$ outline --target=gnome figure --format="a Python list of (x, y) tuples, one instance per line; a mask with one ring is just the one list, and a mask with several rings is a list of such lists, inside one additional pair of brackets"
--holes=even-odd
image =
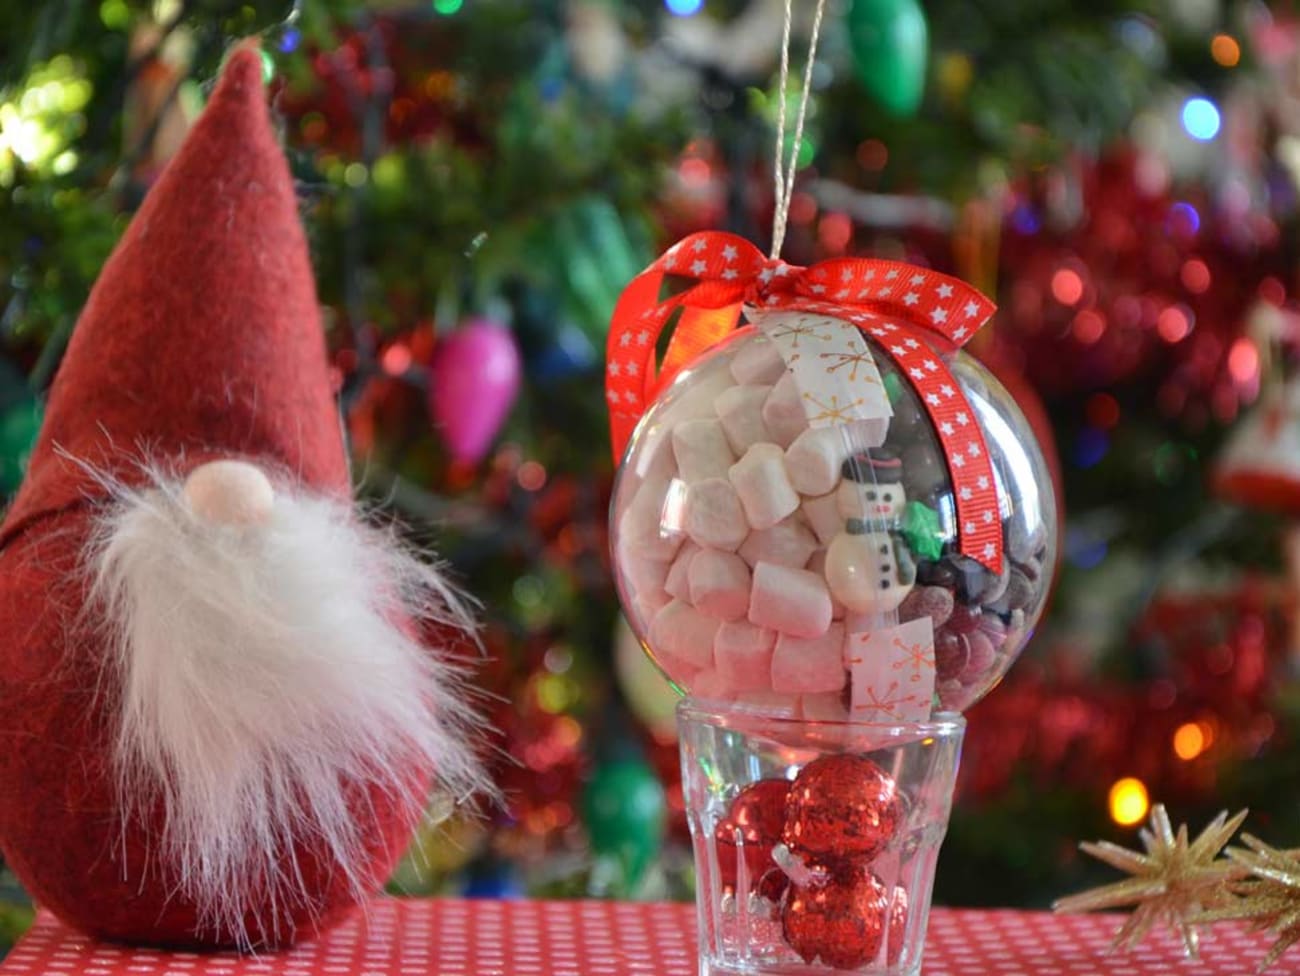
[(320, 932), (379, 889), (406, 846), (433, 788), (463, 797), (479, 784), (465, 691), (445, 649), (469, 627), (462, 604), (440, 576), (355, 515), (309, 261), (289, 171), (270, 127), (255, 46), (234, 51), (207, 109), (145, 200), (93, 289), (55, 380), (29, 472), (0, 529), (0, 851), (39, 904), (91, 936), (169, 946), (273, 947)]
[(843, 479), (838, 490), (837, 503), (846, 526), (831, 542), (826, 553), (825, 572), (831, 594), (855, 614), (884, 614), (896, 609), (915, 585), (916, 566), (910, 549), (900, 530), (906, 501), (902, 480), (902, 462), (891, 451), (875, 450), (847, 459), (843, 465)]

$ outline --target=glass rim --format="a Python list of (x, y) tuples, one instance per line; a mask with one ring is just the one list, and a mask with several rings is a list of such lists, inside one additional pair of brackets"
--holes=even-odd
[(728, 725), (759, 721), (779, 727), (868, 732), (885, 738), (942, 737), (963, 734), (967, 723), (964, 715), (958, 712), (938, 712), (928, 720), (912, 722), (871, 722), (852, 719), (815, 719), (776, 714), (743, 703), (703, 700), (687, 695), (680, 700), (675, 709), (678, 719), (699, 724)]

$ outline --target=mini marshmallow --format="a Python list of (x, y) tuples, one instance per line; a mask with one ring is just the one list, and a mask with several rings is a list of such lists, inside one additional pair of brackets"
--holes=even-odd
[(788, 693), (813, 693), (836, 692), (842, 689), (846, 681), (844, 658), (845, 628), (840, 624), (832, 624), (822, 635), (811, 638), (801, 638), (783, 634), (777, 640), (771, 662), (771, 681), (773, 689)]
[(717, 701), (729, 701), (734, 700), (735, 694), (726, 681), (717, 670), (711, 669), (697, 673), (690, 681), (692, 695), (701, 699)]
[(677, 424), (672, 434), (672, 449), (682, 478), (690, 484), (709, 478), (724, 478), (735, 459), (721, 424), (717, 419), (696, 419)]
[(714, 645), (714, 657), (718, 673), (731, 691), (771, 691), (770, 680), (772, 655), (777, 636), (771, 631), (740, 621), (723, 624), (718, 630)]
[(688, 572), (690, 563), (694, 556), (701, 551), (700, 547), (689, 541), (684, 544), (668, 570), (663, 588), (671, 596), (678, 599), (689, 601), (689, 593)]
[(796, 514), (767, 529), (751, 531), (738, 553), (750, 567), (761, 561), (799, 568), (804, 568), (818, 547), (818, 542), (812, 531), (801, 522)]
[(840, 693), (802, 694), (799, 699), (799, 716), (805, 720), (814, 721), (839, 722), (848, 720), (849, 715)]
[(674, 557), (684, 538), (679, 526), (668, 524), (664, 515), (670, 514), (671, 502), (686, 487), (682, 481), (657, 478), (646, 480), (641, 484), (619, 520), (619, 541), (628, 543), (639, 558), (667, 561)]
[(801, 510), (820, 543), (826, 545), (845, 529), (845, 518), (840, 514), (836, 492), (831, 491), (825, 494), (814, 497), (805, 497), (802, 501)]
[(659, 422), (648, 426), (638, 435), (642, 442), (642, 448), (637, 452), (634, 471), (628, 472), (625, 476), (634, 475), (643, 480), (659, 480), (664, 481), (672, 479), (677, 474), (671, 439), (671, 430), (667, 424)]
[(744, 704), (774, 717), (797, 718), (799, 711), (799, 696), (771, 691), (748, 692), (744, 696)]
[(623, 567), (625, 580), (631, 591), (631, 597), (657, 606), (667, 602), (666, 581), (670, 573), (670, 563), (642, 557), (627, 539), (621, 539), (619, 543), (619, 564)]
[(728, 621), (739, 620), (747, 615), (751, 577), (749, 568), (741, 557), (733, 553), (710, 549), (701, 549), (690, 562), (688, 574), (690, 602), (702, 612)]
[(752, 444), (772, 441), (762, 418), (762, 407), (772, 387), (761, 385), (731, 386), (720, 394), (715, 401), (716, 410), (731, 448), (737, 456), (743, 455)]
[(783, 451), (773, 443), (760, 443), (752, 446), (729, 470), (730, 482), (735, 488), (750, 526), (756, 529), (764, 529), (772, 527), (799, 507), (800, 499), (787, 474)]
[(736, 382), (743, 385), (766, 385), (776, 383), (786, 371), (787, 367), (776, 345), (772, 340), (764, 338), (756, 338), (740, 344), (729, 365), (730, 371)]
[(841, 479), (841, 465), (850, 452), (839, 427), (805, 428), (789, 445), (785, 458), (790, 479), (796, 489), (805, 495), (821, 496), (833, 491)]
[(864, 419), (850, 421), (847, 425), (846, 437), (851, 449), (851, 453), (860, 453), (870, 448), (876, 448), (883, 444), (887, 435), (890, 421), (888, 417), (872, 417)]
[(690, 485), (686, 495), (684, 524), (686, 532), (693, 541), (701, 547), (734, 551), (746, 538), (749, 528), (740, 500), (730, 481), (722, 478), (712, 478)]
[(810, 572), (760, 561), (754, 568), (748, 619), (753, 624), (800, 637), (815, 637), (825, 633), (831, 623), (833, 610), (830, 594), (824, 579)]
[(697, 669), (710, 668), (713, 663), (713, 646), (721, 621), (703, 614), (684, 601), (674, 599), (657, 612), (650, 627), (649, 642), (654, 653), (678, 659)]
[(773, 440), (783, 448), (788, 448), (796, 438), (808, 428), (808, 422), (801, 395), (792, 372), (787, 372), (772, 388), (763, 405), (762, 419)]
[(655, 418), (670, 429), (692, 419), (716, 418), (717, 413), (714, 401), (726, 391), (734, 387), (734, 381), (727, 370), (698, 370), (688, 369), (681, 372), (665, 394), (660, 406), (655, 408)]

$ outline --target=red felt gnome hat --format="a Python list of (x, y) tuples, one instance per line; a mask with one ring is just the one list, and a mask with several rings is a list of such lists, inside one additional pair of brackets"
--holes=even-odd
[(34, 521), (103, 493), (79, 461), (130, 485), (144, 482), (143, 457), (164, 458), (182, 473), (214, 457), (245, 456), (278, 462), (311, 489), (344, 494), (350, 483), (327, 365), (312, 273), (289, 170), (270, 124), (256, 44), (247, 41), (232, 53), (204, 113), (148, 195), (104, 267), (79, 320), (52, 390), (26, 479), (0, 529), (0, 547)]

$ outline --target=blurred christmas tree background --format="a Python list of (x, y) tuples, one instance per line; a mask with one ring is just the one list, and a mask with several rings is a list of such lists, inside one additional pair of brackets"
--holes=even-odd
[[(771, 166), (781, 0), (314, 0), (52, 0), (0, 9), (0, 492), (14, 491), (59, 357), (100, 265), (202, 102), (230, 40), (257, 32), (302, 201), (360, 490), (449, 560), (486, 610), (484, 685), (493, 695), (505, 807), (477, 820), (453, 815), (393, 882), (401, 891), (686, 898), (691, 884), (671, 722), (672, 695), (618, 623), (604, 531), (611, 479), (602, 379), (604, 329), (620, 288), (675, 236), (716, 226), (764, 239), (772, 215)], [(1061, 0), (836, 0), (829, 4), (785, 256), (798, 264), (846, 253), (896, 257), (958, 273), (996, 297), (1002, 311), (974, 348), (1016, 394), (1057, 460), (1066, 513), (1062, 577), (1048, 619), (1005, 685), (973, 711), (961, 792), (938, 876), (939, 903), (1038, 906), (1095, 878), (1074, 841), (1128, 832), (1158, 799), (1188, 822), (1249, 805), (1255, 830), (1281, 847), (1300, 843), (1296, 581), (1286, 570), (1287, 523), (1215, 497), (1207, 475), (1219, 448), (1257, 401), (1274, 405), (1300, 347), (1296, 228), (1300, 181), (1300, 20), (1288, 6), (1225, 0), (1105, 1), (1083, 8)], [(29, 911), (17, 886), (0, 872), (0, 947), (24, 926)], [(797, 2), (794, 36), (805, 37), (814, 3)]]

